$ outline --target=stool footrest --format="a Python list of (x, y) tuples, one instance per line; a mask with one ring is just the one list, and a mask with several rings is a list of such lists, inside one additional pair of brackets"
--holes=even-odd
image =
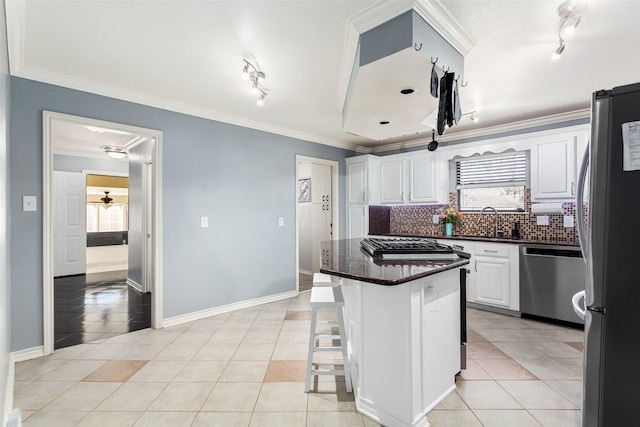
[(312, 370), (310, 375), (343, 375), (345, 374), (344, 370)]
[(316, 347), (312, 350), (315, 352), (323, 352), (323, 351), (327, 352), (331, 352), (342, 351), (342, 347), (340, 346), (335, 346), (333, 347)]

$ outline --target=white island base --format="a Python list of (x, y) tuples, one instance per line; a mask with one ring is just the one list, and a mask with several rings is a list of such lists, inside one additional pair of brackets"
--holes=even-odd
[(348, 352), (356, 404), (358, 411), (387, 427), (430, 426), (426, 414), (456, 388), (455, 376), (460, 370), (460, 273), (458, 268), (449, 270), (394, 286), (385, 286), (342, 278), (345, 303), (345, 314), (348, 343)]

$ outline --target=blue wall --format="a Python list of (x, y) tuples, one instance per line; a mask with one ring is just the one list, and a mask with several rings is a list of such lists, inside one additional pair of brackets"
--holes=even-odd
[[(340, 170), (340, 236), (344, 236), (345, 219), (345, 157), (354, 156), (354, 152), (282, 136), (23, 79), (11, 77), (10, 159), (11, 217), (11, 301), (12, 351), (42, 345), (42, 212), (21, 212), (22, 195), (36, 195), (40, 206), (42, 198), (42, 111), (46, 110), (153, 129), (162, 130), (163, 182), (163, 221), (164, 319), (235, 302), (295, 290), (295, 154), (338, 161)], [(200, 216), (209, 216), (209, 228), (199, 228)], [(284, 217), (284, 228), (278, 228), (278, 217)]]

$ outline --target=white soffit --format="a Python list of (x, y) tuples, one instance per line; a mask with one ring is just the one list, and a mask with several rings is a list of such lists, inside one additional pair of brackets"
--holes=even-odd
[(343, 111), (348, 91), (352, 71), (355, 64), (356, 56), (360, 35), (412, 9), (421, 17), (454, 48), (464, 57), (472, 51), (476, 44), (474, 40), (468, 33), (442, 5), (439, 0), (418, 0), (414, 1), (403, 1), (381, 2), (352, 17), (348, 22), (337, 90), (336, 103), (338, 110)]

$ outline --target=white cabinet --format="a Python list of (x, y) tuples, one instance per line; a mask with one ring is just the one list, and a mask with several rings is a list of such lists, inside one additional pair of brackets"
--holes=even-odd
[(471, 255), (470, 262), (467, 268), (469, 272), (467, 276), (467, 302), (472, 303), (474, 307), (490, 306), (515, 311), (519, 311), (519, 246), (515, 244), (461, 240), (439, 239), (438, 243), (448, 245)]
[(404, 160), (397, 159), (399, 160), (381, 161), (380, 166), (380, 173), (381, 203), (404, 203), (405, 190), (404, 167)]
[(379, 180), (379, 171), (380, 167), (379, 160), (376, 156), (369, 155), (346, 158), (347, 178), (346, 176), (347, 196), (347, 201), (346, 214), (347, 218), (346, 227), (346, 238), (361, 238), (367, 236), (369, 228), (368, 219), (368, 208), (369, 204), (380, 204), (380, 199), (378, 186)]
[(476, 303), (484, 304), (514, 310), (519, 310), (519, 270), (518, 245), (499, 243), (474, 242), (474, 251), (473, 271), (474, 279), (474, 295)]
[(365, 238), (368, 234), (368, 206), (360, 204), (349, 204), (347, 207), (347, 221), (346, 225), (347, 229), (347, 239), (358, 238)]
[(577, 136), (573, 135), (568, 135), (556, 138), (537, 142), (531, 148), (531, 178), (532, 200), (567, 199), (575, 197), (576, 175), (576, 157), (575, 153)]
[(434, 157), (417, 157), (409, 160), (409, 202), (438, 202), (437, 187), (437, 171), (436, 162)]
[(369, 155), (345, 158), (347, 171), (347, 204), (378, 204), (380, 201), (378, 186), (380, 162), (376, 156)]
[(380, 173), (381, 203), (399, 204), (406, 203), (431, 203), (438, 202), (437, 168), (434, 156), (413, 156), (409, 159), (405, 156), (397, 157), (382, 160), (380, 166)]

